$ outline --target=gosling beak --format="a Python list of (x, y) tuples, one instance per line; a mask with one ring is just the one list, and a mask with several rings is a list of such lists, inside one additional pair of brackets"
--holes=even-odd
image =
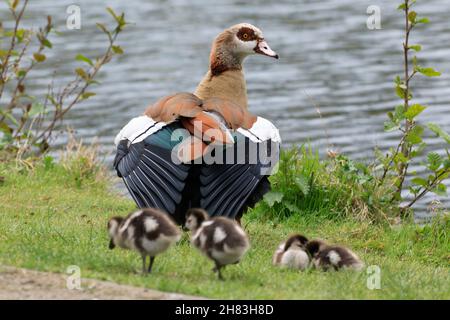
[(115, 245), (112, 239), (111, 238), (109, 245), (109, 249), (114, 249), (115, 247)]
[(257, 45), (254, 49), (255, 52), (259, 54), (265, 55), (277, 59), (279, 58), (278, 54), (274, 51), (273, 51), (265, 40), (261, 40), (259, 41), (258, 41)]

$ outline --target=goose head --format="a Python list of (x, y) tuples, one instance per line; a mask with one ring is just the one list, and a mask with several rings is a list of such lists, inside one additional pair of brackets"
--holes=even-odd
[(292, 234), (288, 239), (285, 244), (284, 251), (286, 251), (290, 249), (291, 248), (296, 248), (305, 249), (308, 242), (308, 239), (304, 236), (300, 234)]
[(108, 231), (110, 238), (109, 249), (114, 249), (116, 244), (114, 242), (114, 237), (117, 236), (118, 232), (118, 228), (122, 221), (123, 221), (123, 217), (112, 217), (108, 222)]
[(208, 219), (208, 215), (206, 211), (200, 208), (192, 208), (187, 211), (186, 216), (185, 228), (186, 228), (191, 231), (194, 231), (198, 229), (204, 221)]
[(227, 70), (240, 69), (243, 61), (247, 56), (256, 54), (270, 57), (278, 59), (278, 54), (272, 50), (266, 41), (261, 30), (255, 26), (248, 23), (240, 23), (225, 30), (216, 37), (213, 43), (210, 56), (210, 65), (212, 74), (215, 75), (219, 74)]

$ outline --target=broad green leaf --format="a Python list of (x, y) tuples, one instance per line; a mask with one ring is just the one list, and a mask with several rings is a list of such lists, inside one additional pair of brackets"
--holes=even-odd
[(44, 54), (38, 53), (34, 53), (33, 55), (34, 59), (38, 62), (42, 62), (45, 61), (46, 57)]
[(46, 38), (45, 38), (41, 40), (42, 45), (43, 45), (49, 48), (52, 48), (52, 43)]
[(447, 188), (445, 184), (441, 183), (437, 185), (437, 187), (432, 190), (432, 192), (438, 195), (443, 197), (447, 196)]
[(293, 213), (297, 213), (300, 212), (300, 209), (294, 204), (288, 201), (284, 201), (283, 204), (287, 209)]
[(107, 34), (111, 33), (107, 30), (107, 29), (104, 24), (98, 23), (96, 23), (96, 26), (102, 31)]
[(406, 94), (404, 89), (401, 88), (400, 85), (397, 85), (395, 89), (395, 91), (398, 97), (401, 97), (399, 98), (403, 99), (405, 98), (405, 94)]
[(408, 162), (408, 158), (406, 157), (405, 156), (403, 153), (400, 152), (395, 156), (394, 161), (396, 163), (404, 163), (404, 164)]
[(426, 68), (418, 67), (416, 68), (417, 72), (418, 72), (428, 77), (433, 77), (440, 76), (441, 74), (441, 73), (437, 71), (430, 67)]
[(417, 52), (421, 51), (422, 47), (421, 45), (417, 44), (415, 45), (409, 45), (409, 49), (411, 49)]
[(449, 144), (450, 144), (450, 135), (446, 132), (438, 125), (434, 123), (428, 123), (427, 125), (429, 129), (435, 133), (435, 134), (443, 139)]
[(422, 137), (424, 130), (423, 126), (417, 125), (412, 128), (412, 129), (408, 134), (406, 138), (406, 142), (407, 141), (413, 145), (420, 144), (422, 141)]
[(76, 68), (75, 71), (82, 79), (87, 80), (88, 78), (88, 76), (84, 69), (80, 68)]
[(425, 187), (429, 186), (428, 185), (428, 181), (425, 179), (421, 177), (416, 177), (412, 179), (411, 182), (415, 185)]
[(400, 128), (400, 125), (395, 123), (392, 121), (387, 121), (385, 122), (384, 123), (384, 131), (387, 132), (391, 132)]
[(92, 60), (81, 54), (77, 54), (75, 58), (76, 60), (88, 63), (89, 65), (94, 66), (93, 62), (92, 61)]
[(444, 169), (448, 170), (449, 168), (450, 170), (450, 161), (449, 159), (445, 159), (443, 165), (444, 165)]
[(88, 98), (96, 95), (96, 93), (92, 92), (84, 92), (81, 96), (82, 99), (88, 99)]
[(296, 184), (300, 189), (304, 196), (308, 195), (310, 190), (309, 185), (308, 179), (303, 175), (300, 175), (294, 178), (296, 179), (294, 180)]
[(401, 121), (401, 120), (405, 119), (405, 108), (403, 104), (399, 105), (398, 104), (395, 108), (394, 116), (394, 120), (397, 122)]
[(414, 11), (410, 11), (408, 14), (408, 20), (412, 23), (414, 23), (416, 21), (417, 13)]
[(276, 203), (280, 203), (282, 200), (284, 196), (283, 193), (279, 192), (275, 192), (271, 191), (264, 195), (264, 199), (267, 204), (271, 207)]
[(412, 120), (426, 109), (427, 107), (424, 106), (419, 104), (412, 104), (408, 109), (404, 114), (404, 115), (408, 120)]
[(434, 171), (438, 170), (443, 161), (441, 156), (435, 152), (431, 152), (427, 155), (428, 167), (429, 169), (433, 171)]
[(429, 18), (423, 17), (425, 18), (421, 18), (417, 20), (416, 21), (417, 24), (421, 23), (424, 24), (428, 24), (430, 22)]
[(113, 44), (112, 49), (115, 54), (123, 54), (124, 52), (122, 48), (121, 47), (117, 45), (114, 45)]

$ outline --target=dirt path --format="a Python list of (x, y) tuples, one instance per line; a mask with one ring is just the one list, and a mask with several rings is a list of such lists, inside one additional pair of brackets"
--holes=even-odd
[(67, 287), (67, 275), (55, 273), (42, 272), (31, 270), (0, 266), (0, 299), (37, 299), (41, 300), (62, 299), (66, 300), (71, 299), (83, 300), (90, 299), (116, 299), (167, 300), (202, 299), (198, 297), (172, 293), (166, 293), (154, 290), (124, 285), (120, 285), (115, 283), (90, 279), (81, 279), (81, 290), (69, 290)]

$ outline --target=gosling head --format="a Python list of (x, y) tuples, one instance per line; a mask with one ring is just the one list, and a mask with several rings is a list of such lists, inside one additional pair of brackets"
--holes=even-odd
[(241, 69), (241, 65), (245, 57), (255, 54), (263, 55), (277, 59), (279, 58), (278, 54), (272, 50), (264, 38), (262, 31), (258, 28), (248, 23), (240, 23), (229, 28), (220, 33), (215, 39), (213, 43), (210, 58), (210, 67), (212, 75), (217, 75), (228, 70)]
[(114, 242), (114, 238), (117, 234), (118, 232), (118, 228), (120, 224), (123, 220), (125, 218), (121, 217), (112, 217), (108, 222), (108, 233), (110, 237), (109, 249), (114, 249), (116, 244)]
[(193, 231), (199, 228), (202, 223), (209, 218), (207, 213), (204, 209), (198, 208), (192, 208), (187, 211), (186, 215), (186, 219), (185, 226), (188, 230)]
[(308, 244), (308, 239), (304, 236), (300, 234), (292, 234), (288, 239), (285, 244), (284, 251), (286, 251), (290, 249), (291, 248), (299, 248), (304, 250), (306, 247), (307, 242)]
[(320, 250), (324, 250), (322, 249), (328, 245), (323, 241), (321, 240), (310, 240), (306, 245), (306, 250), (311, 256), (315, 256)]

